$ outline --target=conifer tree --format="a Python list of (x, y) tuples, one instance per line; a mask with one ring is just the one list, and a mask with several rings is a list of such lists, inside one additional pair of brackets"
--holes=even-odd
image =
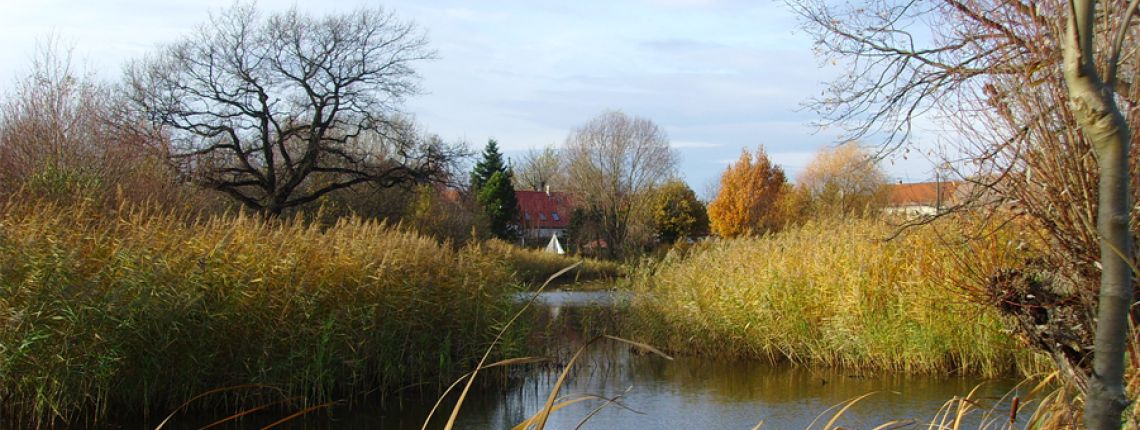
[(496, 140), (490, 139), (485, 148), (480, 159), (475, 166), (471, 178), (471, 189), (477, 194), (480, 188), (489, 181), (492, 175), (497, 172), (506, 173), (506, 167), (503, 161), (503, 156), (498, 147)]
[(512, 223), (517, 213), (517, 199), (512, 185), (513, 173), (503, 162), (503, 157), (495, 140), (491, 138), (485, 148), (481, 159), (473, 169), (471, 182), (472, 190), (489, 225), (492, 234), (496, 237), (509, 240), (515, 237), (517, 233)]

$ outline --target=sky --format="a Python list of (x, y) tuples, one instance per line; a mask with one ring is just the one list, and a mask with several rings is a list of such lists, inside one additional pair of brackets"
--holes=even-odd
[[(706, 199), (723, 170), (746, 148), (753, 150), (759, 145), (794, 178), (819, 148), (838, 143), (838, 133), (812, 126), (817, 116), (803, 106), (814, 95), (819, 95), (829, 80), (840, 72), (814, 56), (810, 36), (798, 30), (796, 17), (779, 0), (587, 0), (565, 1), (519, 0), (398, 0), (381, 2), (361, 0), (261, 0), (256, 4), (263, 12), (282, 11), (294, 7), (315, 14), (344, 13), (360, 7), (383, 7), (422, 27), (440, 58), (418, 64), (424, 93), (410, 98), (404, 107), (425, 129), (450, 141), (467, 141), (476, 152), (493, 137), (508, 157), (518, 160), (528, 149), (561, 144), (575, 127), (610, 109), (648, 118), (663, 128), (680, 156), (679, 174)], [(188, 35), (215, 13), (233, 3), (229, 0), (0, 0), (0, 39), (6, 42), (0, 53), (0, 94), (7, 94), (18, 77), (27, 72), (38, 45), (52, 37), (73, 49), (73, 59), (106, 80), (118, 80), (125, 62)], [(933, 164), (917, 152), (905, 158), (900, 154), (882, 162), (892, 181), (913, 182), (933, 179)], [(915, 137), (917, 146), (932, 145), (937, 137), (920, 131)]]

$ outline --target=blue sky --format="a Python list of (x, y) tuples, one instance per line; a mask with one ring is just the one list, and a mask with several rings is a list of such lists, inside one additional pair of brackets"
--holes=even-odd
[[(420, 64), (425, 93), (410, 100), (406, 107), (426, 128), (448, 140), (466, 140), (478, 151), (488, 138), (496, 138), (509, 157), (518, 157), (529, 148), (562, 143), (570, 129), (611, 108), (646, 117), (663, 126), (681, 157), (680, 175), (701, 195), (742, 149), (764, 145), (770, 156), (794, 177), (820, 146), (836, 144), (837, 134), (811, 126), (815, 114), (801, 107), (838, 71), (825, 66), (813, 55), (809, 36), (797, 31), (795, 18), (780, 1), (711, 0), (529, 1), (398, 0), (381, 2), (357, 0), (291, 1), (264, 0), (257, 2), (262, 11), (283, 10), (293, 6), (318, 14), (382, 5), (425, 28), (440, 59)], [(1, 0), (0, 35), (6, 46), (0, 53), (0, 86), (6, 94), (13, 80), (28, 67), (37, 43), (52, 34), (74, 48), (74, 57), (107, 79), (116, 79), (124, 62), (193, 31), (211, 12), (231, 4), (230, 0)], [(930, 162), (920, 155), (884, 161), (884, 167), (895, 180), (918, 181), (932, 177)], [(920, 147), (933, 136), (916, 135)]]

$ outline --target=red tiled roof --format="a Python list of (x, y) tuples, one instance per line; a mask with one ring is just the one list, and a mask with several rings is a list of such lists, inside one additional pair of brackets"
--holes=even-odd
[(889, 185), (889, 204), (892, 206), (924, 205), (933, 206), (939, 202), (939, 192), (941, 195), (941, 202), (944, 204), (954, 199), (955, 193), (960, 184), (959, 182), (925, 182), (921, 183), (895, 184)]
[(437, 188), (439, 191), (440, 196), (447, 201), (453, 203), (459, 203), (462, 198), (460, 191), (457, 189), (448, 187), (440, 189), (438, 186)]
[[(525, 229), (548, 228), (560, 229), (568, 227), (570, 213), (572, 209), (568, 197), (565, 193), (555, 192), (548, 193), (540, 191), (515, 191), (519, 210), (518, 214), (521, 226)], [(557, 220), (554, 218), (557, 213)]]

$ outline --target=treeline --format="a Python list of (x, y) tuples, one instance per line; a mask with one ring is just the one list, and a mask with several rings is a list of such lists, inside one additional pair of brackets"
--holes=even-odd
[[(126, 205), (144, 205), (187, 214), (206, 215), (247, 211), (270, 217), (297, 217), (330, 225), (346, 215), (400, 224), (457, 243), (489, 237), (488, 226), (467, 190), (462, 165), (470, 154), (463, 143), (449, 143), (425, 131), (398, 108), (400, 100), (417, 92), (414, 62), (434, 56), (418, 28), (383, 10), (362, 9), (328, 21), (292, 12), (264, 16), (252, 7), (236, 6), (215, 16), (201, 31), (129, 64), (120, 81), (106, 81), (75, 66), (69, 51), (51, 42), (41, 47), (29, 71), (0, 102), (0, 199), (43, 200), (116, 210)], [(288, 50), (292, 40), (311, 49), (335, 32), (346, 39), (337, 49), (369, 48), (365, 58), (327, 58)], [(329, 69), (297, 77), (295, 70)]]

